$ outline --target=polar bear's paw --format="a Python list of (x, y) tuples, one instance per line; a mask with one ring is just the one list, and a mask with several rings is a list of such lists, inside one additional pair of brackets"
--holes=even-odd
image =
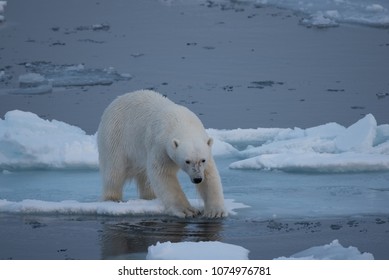
[(201, 212), (197, 209), (191, 206), (186, 206), (188, 207), (183, 206), (181, 207), (175, 207), (173, 210), (172, 208), (167, 211), (169, 212), (175, 216), (181, 218), (192, 218), (197, 216), (201, 214)]
[(226, 217), (228, 216), (228, 212), (223, 208), (225, 207), (211, 207), (207, 209), (206, 208), (203, 214), (203, 217), (208, 218), (221, 218)]

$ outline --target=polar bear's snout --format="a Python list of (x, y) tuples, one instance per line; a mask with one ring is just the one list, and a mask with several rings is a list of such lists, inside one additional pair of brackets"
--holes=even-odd
[(203, 170), (192, 170), (191, 175), (189, 172), (188, 174), (192, 182), (192, 183), (196, 184), (200, 184), (203, 180), (204, 173)]
[(186, 165), (186, 169), (184, 166), (183, 170), (189, 175), (191, 182), (195, 184), (199, 184), (203, 181), (204, 177), (204, 171), (206, 166), (205, 161), (206, 160), (201, 160), (195, 161), (187, 160), (185, 161)]
[(192, 178), (192, 182), (195, 184), (198, 184), (202, 182), (202, 178), (200, 177), (195, 177), (197, 178)]

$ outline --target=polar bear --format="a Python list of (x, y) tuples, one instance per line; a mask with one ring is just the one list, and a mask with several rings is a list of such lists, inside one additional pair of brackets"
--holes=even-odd
[(191, 206), (182, 189), (177, 178), (177, 173), (180, 169), (187, 173), (197, 189), (204, 202), (204, 216), (209, 218), (226, 217), (227, 213), (224, 206), (224, 199), (220, 177), (211, 152), (213, 141), (207, 134), (200, 120), (195, 114), (185, 107), (178, 105), (156, 92), (147, 90), (142, 90), (119, 96), (104, 111), (98, 130), (97, 136), (100, 170), (103, 182), (103, 200), (122, 201), (123, 186), (126, 180), (136, 179), (139, 195), (143, 199), (152, 199), (157, 198), (161, 200), (168, 213), (180, 217), (193, 217), (201, 213)]

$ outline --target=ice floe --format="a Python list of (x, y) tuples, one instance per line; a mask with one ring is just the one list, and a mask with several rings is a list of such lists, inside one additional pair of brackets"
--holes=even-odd
[(115, 82), (131, 80), (132, 76), (126, 73), (119, 73), (115, 68), (111, 67), (102, 69), (96, 68), (88, 68), (83, 64), (71, 64), (59, 65), (48, 62), (38, 61), (39, 62), (24, 63), (27, 73), (19, 76), (19, 87), (8, 91), (12, 94), (41, 94), (50, 93), (54, 87), (96, 86), (101, 85), (110, 85)]
[[(51, 214), (74, 215), (107, 215), (111, 216), (130, 215), (161, 215), (165, 214), (165, 209), (162, 203), (158, 200), (145, 200), (139, 199), (129, 200), (126, 202), (114, 202), (110, 201), (98, 202), (82, 202), (74, 200), (54, 201), (47, 201), (31, 199), (27, 199), (15, 202), (4, 199), (0, 199), (0, 212), (9, 213), (34, 214)], [(225, 206), (230, 215), (235, 215), (236, 214), (235, 210), (250, 207), (231, 199), (225, 199)], [(203, 209), (203, 202), (199, 199), (189, 199), (191, 205), (199, 209)]]
[(184, 242), (172, 243), (170, 241), (162, 243), (157, 242), (157, 244), (148, 247), (148, 253), (145, 259), (158, 260), (247, 260), (248, 258), (249, 250), (237, 245), (230, 244), (217, 241), (191, 242)]
[(315, 172), (353, 172), (376, 171), (385, 171), (389, 170), (389, 150), (388, 125), (378, 125), (373, 115), (369, 114), (363, 118), (347, 128), (345, 128), (335, 123), (331, 123), (316, 127), (303, 130), (296, 128), (292, 130), (279, 130), (272, 139), (268, 139), (265, 143), (254, 146), (250, 146), (240, 151), (240, 155), (244, 159), (231, 163), (230, 168), (237, 169), (275, 169), (288, 171)]
[[(227, 156), (231, 157), (230, 169), (248, 169), (279, 170), (299, 172), (346, 172), (389, 171), (389, 124), (378, 125), (373, 115), (369, 114), (347, 128), (335, 123), (330, 123), (306, 129), (296, 128), (269, 128), (224, 130), (208, 129), (207, 132), (215, 139), (213, 149), (214, 156)], [(4, 119), (0, 119), (0, 169), (7, 170), (34, 168), (60, 169), (65, 168), (98, 168), (98, 155), (95, 135), (88, 135), (80, 128), (55, 120), (45, 120), (32, 113), (15, 110), (5, 114)], [(28, 80), (26, 76), (24, 83)]]
[(341, 245), (338, 240), (334, 240), (329, 244), (321, 246), (316, 246), (292, 255), (289, 257), (281, 257), (276, 260), (374, 260), (374, 256), (370, 253), (365, 252), (361, 252), (355, 247), (351, 246), (346, 248)]
[(0, 24), (5, 21), (4, 11), (6, 6), (7, 6), (7, 1), (0, 1)]
[(338, 23), (352, 23), (363, 24), (376, 27), (389, 27), (389, 6), (386, 0), (367, 1), (363, 0), (348, 1), (338, 0), (330, 0), (326, 1), (318, 0), (305, 0), (301, 1), (285, 0), (254, 0), (255, 4), (272, 5), (279, 7), (286, 8), (303, 13), (301, 23), (310, 27), (317, 27), (321, 28), (326, 27), (334, 27), (338, 25)]
[(95, 135), (87, 135), (84, 131), (77, 127), (55, 120), (45, 120), (32, 113), (15, 110), (5, 114), (4, 120), (0, 119), (0, 169), (12, 170), (15, 169), (38, 168), (98, 168), (98, 156)]

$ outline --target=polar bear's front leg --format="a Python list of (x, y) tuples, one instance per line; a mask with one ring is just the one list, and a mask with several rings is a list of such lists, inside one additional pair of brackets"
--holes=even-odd
[(167, 211), (169, 213), (175, 216), (184, 218), (185, 217), (192, 217), (197, 216), (200, 212), (198, 210), (191, 206), (185, 195), (182, 190), (175, 173), (170, 172), (168, 173), (163, 173), (159, 172), (153, 168), (148, 171), (148, 175), (151, 187), (152, 187), (157, 198), (161, 200)]
[(204, 216), (208, 218), (219, 218), (228, 216), (228, 213), (225, 208), (224, 203), (224, 198), (221, 181), (216, 165), (213, 159), (210, 159), (205, 170), (204, 181), (196, 185), (198, 191), (200, 195), (204, 201)]

